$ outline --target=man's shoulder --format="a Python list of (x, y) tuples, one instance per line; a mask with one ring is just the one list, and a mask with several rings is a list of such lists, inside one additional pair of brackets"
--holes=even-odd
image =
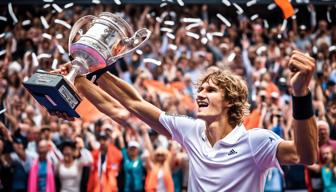
[(258, 143), (262, 142), (266, 140), (273, 141), (281, 140), (281, 138), (276, 134), (272, 131), (267, 129), (259, 128), (252, 128), (254, 129), (249, 129), (247, 132), (251, 143)]

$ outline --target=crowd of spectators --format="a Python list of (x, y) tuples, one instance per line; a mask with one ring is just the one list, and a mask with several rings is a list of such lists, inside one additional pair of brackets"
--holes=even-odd
[[(321, 7), (328, 12), (324, 17), (318, 17), (317, 8), (313, 5), (301, 6), (295, 16), (288, 19), (288, 23), (278, 22), (274, 18), (250, 17), (239, 13), (221, 14), (228, 18), (229, 23), (222, 22), (214, 12), (220, 10), (217, 5), (191, 5), (180, 7), (169, 5), (154, 6), (126, 5), (121, 6), (96, 4), (88, 5), (58, 6), (47, 4), (43, 6), (13, 6), (18, 22), (13, 21), (7, 8), (0, 8), (6, 19), (1, 19), (0, 53), (0, 191), (119, 191), (186, 191), (188, 181), (188, 158), (179, 144), (159, 134), (132, 115), (126, 113), (122, 124), (118, 123), (106, 116), (96, 119), (68, 121), (49, 115), (22, 86), (23, 82), (39, 69), (49, 71), (70, 60), (66, 50), (70, 29), (53, 21), (60, 19), (72, 25), (81, 17), (88, 14), (97, 15), (104, 11), (114, 13), (124, 18), (134, 30), (145, 27), (152, 31), (152, 35), (148, 43), (137, 51), (116, 62), (109, 70), (135, 86), (144, 98), (167, 112), (195, 117), (196, 106), (192, 102), (195, 97), (197, 78), (208, 68), (217, 67), (242, 76), (248, 84), (251, 112), (244, 122), (247, 129), (259, 127), (272, 130), (284, 139), (294, 140), (291, 125), (291, 97), (287, 85), (289, 73), (287, 66), (291, 50), (298, 49), (311, 54), (316, 60), (316, 72), (310, 86), (312, 94), (319, 135), (319, 160), (312, 166), (294, 165), (284, 165), (281, 170), (275, 168), (270, 170), (265, 183), (265, 191), (277, 191), (301, 189), (312, 191), (336, 191), (336, 99), (335, 95), (336, 73), (336, 27), (333, 23), (333, 7)], [(162, 83), (169, 91), (149, 83), (154, 81)], [(146, 57), (161, 61), (161, 63), (144, 62)], [(303, 11), (308, 12), (301, 23), (298, 19)], [(283, 17), (268, 10), (270, 17)], [(188, 18), (199, 18), (189, 23)], [(242, 8), (253, 10), (253, 6)]]

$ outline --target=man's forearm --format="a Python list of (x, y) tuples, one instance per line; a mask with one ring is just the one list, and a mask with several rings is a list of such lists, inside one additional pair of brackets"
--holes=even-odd
[(300, 162), (306, 164), (311, 164), (315, 162), (317, 158), (317, 130), (316, 121), (314, 117), (310, 117), (309, 119), (305, 120), (297, 120), (293, 119), (292, 124), (292, 125), (294, 129), (294, 140), (297, 151), (297, 153), (300, 159)]

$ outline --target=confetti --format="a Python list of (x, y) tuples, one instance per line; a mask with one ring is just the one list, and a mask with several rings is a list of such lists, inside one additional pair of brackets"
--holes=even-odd
[(206, 36), (209, 41), (212, 41), (213, 40), (213, 36), (212, 33), (206, 33)]
[(177, 50), (177, 46), (173, 44), (169, 44), (168, 46), (170, 50), (171, 49), (175, 51)]
[(193, 28), (201, 26), (203, 23), (204, 22), (197, 22), (199, 23), (194, 23), (190, 24), (185, 27), (186, 30), (191, 30)]
[(3, 16), (0, 16), (0, 20), (3, 21), (7, 22), (5, 21), (7, 21), (7, 18)]
[(247, 7), (249, 7), (257, 3), (257, 0), (250, 0), (252, 1), (248, 1), (246, 4)]
[(8, 6), (9, 13), (12, 19), (14, 24), (15, 24), (19, 21), (18, 20), (16, 16), (13, 11), (13, 8), (11, 3), (9, 3)]
[(167, 3), (165, 2), (163, 3), (161, 3), (160, 6), (161, 8), (167, 5)]
[(43, 7), (44, 9), (49, 8), (51, 4), (45, 4)]
[(1, 50), (0, 52), (0, 56), (4, 55), (6, 52), (5, 48), (4, 50)]
[(259, 47), (256, 51), (257, 55), (260, 55), (267, 50), (266, 46), (263, 46)]
[(182, 17), (181, 22), (188, 23), (196, 23), (201, 22), (203, 21), (199, 18), (183, 18)]
[(72, 3), (68, 3), (64, 5), (64, 9), (70, 8), (70, 7), (74, 6), (74, 5), (73, 1)]
[(6, 112), (6, 108), (5, 108), (1, 110), (0, 113), (1, 114), (5, 113)]
[(159, 30), (161, 31), (168, 32), (168, 33), (172, 33), (173, 31), (173, 29), (165, 27), (163, 27)]
[(236, 55), (233, 51), (228, 57), (227, 59), (230, 63), (231, 62), (235, 59)]
[(222, 15), (219, 13), (216, 14), (216, 15), (227, 27), (231, 27), (231, 23)]
[(161, 61), (150, 58), (146, 58), (142, 61), (145, 63), (152, 63), (157, 65), (161, 65)]
[(206, 37), (202, 37), (201, 39), (201, 43), (205, 45), (206, 43), (207, 45), (208, 39)]
[(169, 25), (174, 26), (175, 24), (175, 22), (173, 21), (167, 21), (169, 20), (165, 21), (164, 22), (165, 25)]
[(326, 14), (327, 14), (327, 20), (329, 23), (333, 23), (332, 22), (330, 14), (330, 11), (329, 8)]
[(60, 24), (69, 29), (71, 29), (71, 25), (64, 21), (65, 20), (55, 19), (54, 22), (58, 24)]
[(49, 28), (49, 25), (46, 20), (44, 16), (41, 16), (40, 19), (44, 28), (47, 29)]
[(287, 24), (288, 23), (286, 19), (284, 20), (283, 21), (280, 31), (283, 31), (281, 32), (285, 31)]
[(40, 64), (39, 63), (36, 55), (33, 51), (32, 56), (32, 63), (34, 67), (36, 67)]
[(263, 20), (264, 24), (264, 26), (267, 30), (269, 27), (269, 25), (267, 20)]
[(3, 38), (5, 35), (5, 33), (1, 33), (0, 36), (0, 38)]
[(224, 34), (221, 32), (212, 32), (211, 35), (212, 36), (222, 37)]
[(44, 38), (51, 40), (52, 38), (52, 36), (51, 35), (47, 33), (43, 33), (42, 36)]
[(186, 35), (196, 39), (199, 39), (201, 37), (197, 34), (192, 32), (187, 31), (186, 34)]
[(268, 11), (269, 10), (273, 10), (276, 6), (276, 4), (274, 3), (270, 4), (267, 6)]
[(31, 24), (31, 20), (26, 20), (22, 21), (22, 26), (30, 25)]
[(175, 35), (174, 35), (171, 33), (167, 33), (167, 37), (173, 40), (175, 39)]
[(315, 46), (313, 46), (312, 50), (314, 54), (317, 54), (318, 50), (319, 49)]
[(250, 19), (253, 21), (259, 17), (259, 15), (257, 14), (253, 14), (255, 15), (252, 15)]
[(114, 0), (114, 1), (117, 5), (121, 5), (121, 1), (119, 0)]
[(180, 6), (184, 6), (184, 2), (181, 0), (177, 0), (177, 2)]
[(55, 59), (54, 58), (51, 66), (52, 71), (53, 70), (57, 69), (58, 61), (56, 58)]
[(61, 54), (65, 54), (65, 52), (64, 48), (60, 45), (58, 43), (57, 48)]
[(200, 31), (201, 35), (204, 35), (202, 36), (206, 35), (206, 29), (202, 28)]
[(62, 39), (63, 38), (63, 34), (56, 34), (55, 38), (56, 36), (56, 39)]
[(100, 0), (92, 0), (92, 3), (96, 4), (100, 4), (101, 3)]
[(227, 6), (231, 6), (231, 2), (228, 0), (222, 0), (222, 3), (226, 5)]
[(334, 46), (330, 46), (328, 50), (330, 52), (335, 51), (336, 49), (336, 45), (332, 45)]
[(37, 56), (38, 61), (40, 59), (46, 58), (47, 59), (52, 57), (52, 55), (50, 54), (44, 53), (42, 53)]
[(232, 4), (236, 7), (237, 11), (237, 15), (238, 14), (240, 15), (244, 13), (243, 9), (236, 3), (234, 3)]
[(287, 0), (274, 0), (276, 4), (280, 7), (284, 15), (284, 18), (287, 19), (292, 16), (294, 15), (294, 9), (290, 2)]
[(143, 51), (138, 49), (137, 48), (136, 52), (138, 55), (142, 55), (143, 53)]
[(58, 13), (60, 13), (64, 10), (62, 8), (57, 5), (58, 4), (53, 3), (52, 6)]
[(42, 0), (47, 3), (52, 3), (54, 1), (52, 0)]
[(160, 17), (156, 17), (156, 21), (159, 23), (163, 22), (162, 21), (162, 19)]

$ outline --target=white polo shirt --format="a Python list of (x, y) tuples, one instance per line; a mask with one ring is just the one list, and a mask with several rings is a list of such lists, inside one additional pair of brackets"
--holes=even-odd
[(235, 127), (229, 134), (219, 141), (212, 147), (205, 134), (205, 121), (184, 116), (177, 116), (169, 115), (165, 113), (161, 113), (159, 120), (164, 127), (171, 133), (173, 139), (180, 143), (184, 147), (188, 154), (189, 160), (189, 176), (188, 191), (195, 192), (207, 191), (208, 192), (230, 191), (237, 192), (253, 191), (254, 192), (263, 191), (267, 172), (270, 167), (279, 166), (276, 156), (277, 146), (283, 140), (274, 133), (265, 129), (253, 129), (247, 131), (243, 125)]

